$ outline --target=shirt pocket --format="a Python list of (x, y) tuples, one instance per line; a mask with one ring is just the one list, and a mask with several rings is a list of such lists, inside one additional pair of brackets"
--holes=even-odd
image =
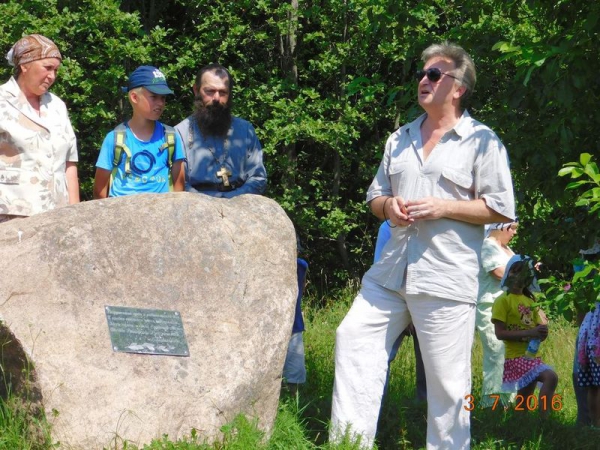
[(447, 167), (442, 170), (440, 180), (440, 186), (446, 197), (444, 198), (453, 198), (459, 200), (470, 200), (474, 198), (474, 177), (472, 173), (465, 171)]
[(404, 161), (400, 162), (391, 163), (388, 169), (388, 175), (394, 195), (402, 195), (408, 198), (407, 187), (411, 186), (415, 181), (413, 176), (414, 170), (411, 172), (412, 165), (407, 162)]

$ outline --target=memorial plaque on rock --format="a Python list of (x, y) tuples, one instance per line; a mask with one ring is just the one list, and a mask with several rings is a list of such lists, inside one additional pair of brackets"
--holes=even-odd
[(121, 352), (160, 355), (189, 356), (189, 351), (183, 327), (181, 316), (178, 311), (134, 308), (114, 306), (105, 306), (105, 310), (111, 339), (112, 347), (115, 352)]

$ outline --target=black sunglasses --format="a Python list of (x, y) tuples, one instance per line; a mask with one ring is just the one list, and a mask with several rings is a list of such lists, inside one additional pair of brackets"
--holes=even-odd
[(446, 75), (457, 80), (458, 78), (448, 73), (441, 72), (440, 68), (430, 68), (426, 70), (417, 70), (415, 74), (416, 81), (421, 81), (424, 76), (427, 76), (428, 80), (432, 82), (436, 82), (439, 81), (442, 75)]

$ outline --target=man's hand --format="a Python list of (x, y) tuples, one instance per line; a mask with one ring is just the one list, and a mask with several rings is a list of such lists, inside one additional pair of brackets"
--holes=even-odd
[(410, 201), (406, 203), (406, 210), (409, 219), (416, 220), (428, 220), (437, 219), (447, 216), (447, 211), (446, 206), (447, 202), (441, 199), (432, 197), (426, 197), (421, 199)]
[(387, 198), (384, 204), (384, 215), (393, 225), (400, 226), (407, 226), (411, 224), (414, 220), (409, 217), (404, 199), (399, 196)]

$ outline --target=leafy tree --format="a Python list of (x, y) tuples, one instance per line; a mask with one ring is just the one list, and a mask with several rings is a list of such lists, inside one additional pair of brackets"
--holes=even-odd
[[(176, 93), (161, 120), (174, 125), (191, 113), (193, 102), (191, 85), (199, 67), (214, 61), (229, 67), (236, 81), (234, 92), (235, 113), (254, 122), (264, 147), (270, 182), (268, 195), (277, 200), (296, 224), (311, 264), (311, 286), (321, 290), (345, 285), (362, 274), (371, 262), (378, 220), (369, 212), (363, 198), (379, 163), (387, 136), (399, 126), (420, 114), (412, 74), (420, 66), (419, 53), (429, 44), (449, 38), (465, 47), (475, 60), (479, 76), (476, 92), (467, 106), (472, 114), (497, 132), (509, 150), (517, 192), (521, 230), (517, 243), (520, 251), (540, 257), (556, 276), (568, 275), (572, 248), (581, 248), (594, 231), (591, 218), (554, 177), (561, 165), (583, 152), (598, 154), (598, 143), (592, 133), (599, 121), (597, 113), (599, 61), (595, 54), (600, 3), (580, 1), (418, 0), (343, 0), (337, 1), (209, 0), (7, 0), (0, 4), (4, 24), (0, 32), (0, 47), (5, 51), (25, 33), (42, 33), (56, 41), (65, 59), (54, 90), (67, 103), (79, 142), (83, 198), (90, 198), (96, 156), (104, 135), (130, 113), (119, 87), (125, 84), (128, 73), (140, 64), (155, 64), (165, 72)], [(2, 66), (0, 76), (8, 79), (11, 69)], [(582, 233), (565, 233), (574, 223)]]
[[(572, 262), (580, 268), (568, 283), (559, 278), (552, 277), (548, 280), (544, 280), (547, 285), (546, 304), (551, 310), (563, 315), (569, 320), (573, 319), (575, 313), (586, 312), (594, 307), (596, 302), (600, 301), (600, 260), (587, 261), (582, 258), (577, 258)], [(596, 219), (600, 219), (600, 170), (590, 154), (582, 153), (578, 162), (568, 162), (559, 172), (559, 176), (568, 176), (579, 181), (572, 181), (567, 185), (566, 190), (576, 190), (580, 192), (575, 205), (585, 207), (590, 215)], [(595, 242), (600, 242), (600, 235), (595, 234)], [(581, 192), (586, 186), (590, 188)]]
[[(521, 209), (524, 213), (524, 227), (532, 230), (525, 247), (532, 253), (538, 255), (554, 269), (563, 274), (568, 272), (568, 262), (572, 259), (573, 249), (585, 247), (595, 234), (597, 223), (584, 209), (576, 206), (572, 197), (561, 182), (556, 182), (553, 176), (565, 162), (575, 160), (581, 152), (598, 153), (600, 145), (593, 132), (600, 123), (596, 108), (599, 99), (597, 75), (600, 65), (597, 54), (600, 8), (599, 2), (563, 1), (555, 2), (528, 1), (507, 3), (510, 13), (519, 23), (508, 38), (497, 43), (493, 48), (502, 54), (498, 61), (502, 64), (509, 62), (513, 65), (513, 80), (509, 86), (511, 95), (506, 97), (511, 109), (503, 118), (509, 130), (507, 140), (514, 152), (511, 156), (518, 184)], [(575, 226), (576, 232), (565, 232)]]

